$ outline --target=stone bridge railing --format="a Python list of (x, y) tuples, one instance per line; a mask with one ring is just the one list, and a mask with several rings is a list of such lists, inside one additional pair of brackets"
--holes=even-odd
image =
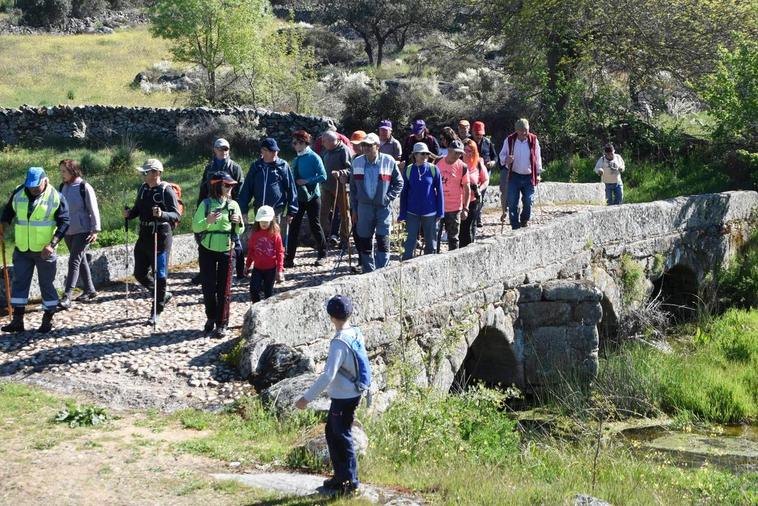
[[(332, 334), (324, 302), (335, 293), (348, 294), (355, 302), (354, 322), (363, 329), (381, 387), (389, 384), (389, 363), (404, 361), (404, 371), (413, 370), (416, 382), (447, 390), (464, 368), (477, 339), (484, 336), (501, 346), (492, 352), (502, 354), (502, 367), (513, 370), (503, 380), (521, 385), (534, 384), (578, 368), (580, 373), (592, 375), (597, 366), (598, 321), (605, 317), (599, 309), (620, 314), (628, 303), (620, 277), (621, 255), (628, 255), (652, 280), (681, 265), (700, 280), (730, 256), (758, 217), (758, 192), (732, 192), (678, 198), (650, 203), (598, 208), (560, 218), (542, 226), (524, 229), (510, 235), (496, 236), (447, 254), (424, 256), (367, 275), (344, 277), (318, 286), (284, 293), (251, 307), (246, 316), (242, 336), (246, 340), (239, 367), (245, 377), (255, 373), (260, 355), (269, 343), (286, 343), (322, 363)], [(549, 306), (523, 306), (527, 303), (559, 304), (563, 315), (534, 323), (533, 316), (551, 312)], [(534, 332), (535, 327), (547, 326), (554, 330)]]

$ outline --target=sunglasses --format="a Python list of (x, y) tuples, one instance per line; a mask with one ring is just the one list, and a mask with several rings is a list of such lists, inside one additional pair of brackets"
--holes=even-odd
[(223, 151), (229, 151), (230, 148), (225, 146), (219, 148), (215, 148)]
[(159, 172), (159, 171), (152, 169), (153, 170), (143, 171), (142, 174), (144, 176), (146, 176), (150, 174)]

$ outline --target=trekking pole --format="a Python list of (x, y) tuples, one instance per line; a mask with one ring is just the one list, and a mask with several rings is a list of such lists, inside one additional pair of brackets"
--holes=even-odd
[(0, 231), (3, 236), (2, 249), (2, 254), (3, 268), (5, 287), (6, 302), (7, 306), (8, 314), (10, 317), (13, 314), (11, 302), (11, 288), (8, 270), (5, 247), (4, 234), (4, 225), (0, 224)]
[(442, 235), (443, 231), (444, 223), (444, 218), (440, 220), (439, 221), (439, 226), (437, 234), (437, 238), (436, 253), (439, 254), (440, 252)]
[(157, 248), (158, 233), (157, 230), (157, 221), (153, 221), (154, 235), (153, 233), (154, 245), (154, 256), (153, 273), (154, 277), (153, 304), (153, 331), (156, 332), (157, 330), (157, 292), (158, 276), (157, 255), (158, 257)]
[[(221, 328), (226, 328), (228, 324), (230, 312), (231, 296), (231, 289), (232, 271), (234, 251), (234, 241), (232, 240), (230, 234), (230, 242), (228, 266), (225, 284), (224, 299), (224, 304), (222, 308), (221, 323)], [(233, 215), (234, 217), (233, 209), (229, 208), (230, 223)], [(233, 230), (234, 225), (232, 221), (231, 225)]]
[[(335, 171), (334, 175), (336, 180), (336, 185), (334, 198), (332, 204), (329, 223), (329, 235), (331, 236), (332, 234), (334, 219), (338, 210), (338, 206), (340, 201), (338, 199), (340, 195), (340, 187), (339, 176)], [(339, 236), (339, 228), (337, 232)]]
[(341, 194), (343, 203), (342, 207), (344, 211), (346, 227), (347, 231), (347, 238), (348, 260), (349, 272), (352, 272), (352, 252), (351, 239), (353, 235), (354, 230), (354, 226), (352, 222), (352, 216), (349, 209), (348, 204), (347, 192), (345, 188), (343, 188), (343, 192)]
[(125, 309), (125, 313), (127, 320), (129, 317), (129, 284), (128, 280), (129, 270), (129, 232), (128, 219), (124, 218), (125, 242), (125, 267), (126, 271), (125, 284), (125, 294), (126, 298)]

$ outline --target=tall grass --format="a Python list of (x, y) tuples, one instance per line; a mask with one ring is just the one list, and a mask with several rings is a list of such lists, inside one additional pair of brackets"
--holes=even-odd
[(73, 35), (62, 37), (58, 35), (37, 35), (33, 36), (9, 35), (0, 36), (2, 47), (0, 56), (0, 106), (14, 107), (24, 104), (36, 105), (77, 104), (106, 104), (136, 106), (179, 106), (186, 102), (185, 94), (153, 93), (149, 95), (130, 87), (135, 75), (161, 61), (171, 59), (166, 41), (152, 37), (145, 26), (118, 31), (111, 35)]
[(689, 333), (674, 344), (675, 353), (665, 353), (647, 345), (629, 344), (602, 361), (597, 382), (617, 404), (622, 399), (635, 399), (639, 405), (656, 407), (672, 415), (689, 414), (703, 421), (721, 423), (753, 422), (758, 420), (758, 310), (751, 311), (731, 309), (723, 315)]

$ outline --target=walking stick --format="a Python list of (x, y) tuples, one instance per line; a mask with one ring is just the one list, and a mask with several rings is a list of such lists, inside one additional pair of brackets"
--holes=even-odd
[(157, 249), (158, 232), (157, 231), (157, 221), (153, 221), (154, 235), (153, 233), (154, 245), (154, 260), (153, 269), (154, 279), (153, 308), (153, 332), (157, 331), (157, 286), (158, 282)]
[(129, 285), (128, 281), (129, 269), (129, 232), (128, 219), (124, 219), (125, 238), (125, 267), (126, 271), (125, 284), (125, 294), (126, 298), (125, 309), (125, 313), (127, 320), (129, 317)]
[(0, 223), (0, 232), (3, 236), (2, 246), (2, 255), (3, 267), (5, 286), (5, 291), (8, 314), (10, 316), (12, 316), (11, 294), (11, 288), (8, 270), (5, 247), (4, 236), (4, 226)]
[(345, 217), (344, 218), (347, 225), (345, 228), (348, 230), (347, 236), (348, 258), (349, 271), (352, 271), (352, 253), (351, 238), (353, 234), (354, 228), (352, 221), (352, 216), (349, 208), (347, 196), (347, 192), (345, 188), (343, 188), (343, 192), (341, 194), (342, 198), (341, 200), (343, 204), (342, 206), (344, 213)]
[[(230, 312), (231, 296), (231, 289), (232, 271), (234, 251), (234, 241), (232, 240), (230, 234), (230, 243), (228, 265), (225, 285), (224, 298), (224, 303), (222, 308), (221, 323), (221, 328), (226, 328), (228, 324)], [(233, 209), (229, 208), (230, 223), (233, 215)], [(232, 221), (232, 230), (234, 226)], [(228, 200), (227, 205), (228, 207)]]
[[(338, 210), (340, 191), (340, 187), (339, 176), (337, 172), (333, 172), (336, 182), (335, 193), (331, 209), (330, 217), (329, 222), (329, 235), (331, 236), (332, 234), (334, 219)], [(337, 232), (339, 236), (339, 229)]]

